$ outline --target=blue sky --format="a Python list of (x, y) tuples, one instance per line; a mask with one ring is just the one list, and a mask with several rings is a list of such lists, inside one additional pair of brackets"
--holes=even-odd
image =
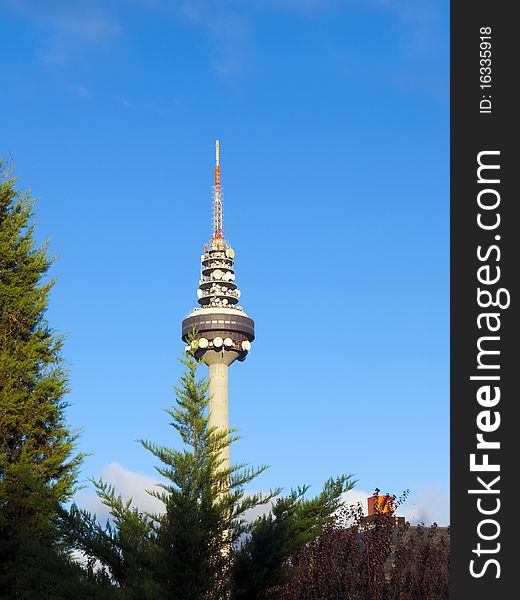
[(359, 490), (399, 492), (407, 487), (419, 498), (438, 498), (437, 518), (446, 520), (449, 473), (449, 262), (449, 95), (448, 3), (425, 0), (314, 1), (310, 0), (177, 1), (145, 0), (90, 2), (0, 0), (2, 72), (0, 155), (14, 160), (21, 189), (30, 187), (37, 198), (38, 237), (51, 237), (51, 249), (59, 257), (52, 273), (58, 276), (48, 315), (51, 325), (69, 336), (63, 352), (71, 372), (69, 423), (82, 430), (81, 449), (90, 453), (81, 472), (85, 482), (117, 464), (130, 477), (154, 477), (154, 460), (134, 441), (142, 437), (173, 445), (178, 443), (162, 409), (174, 400), (171, 388), (179, 376), (180, 322), (195, 304), (200, 252), (211, 234), (211, 193), (214, 139), (220, 137), (225, 234), (237, 252), (237, 277), (246, 311), (256, 320), (257, 338), (247, 362), (230, 367), (230, 420), (245, 436), (231, 451), (235, 461), (273, 465), (255, 484), (255, 489), (310, 483), (315, 492), (328, 476), (346, 472), (356, 473)]

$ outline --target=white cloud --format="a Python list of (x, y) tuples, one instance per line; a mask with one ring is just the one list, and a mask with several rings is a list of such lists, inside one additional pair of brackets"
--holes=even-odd
[(403, 52), (412, 56), (426, 56), (437, 52), (442, 49), (442, 37), (438, 34), (440, 11), (438, 6), (430, 0), (372, 0), (374, 4), (391, 14), (397, 15), (403, 26), (401, 42)]
[(399, 508), (398, 514), (403, 516), (413, 524), (423, 523), (429, 525), (435, 522), (439, 525), (444, 526), (449, 525), (450, 519), (449, 497), (444, 488), (437, 486), (432, 486), (421, 489), (410, 497), (403, 506)]
[(163, 3), (162, 8), (168, 12), (172, 11), (173, 16), (205, 31), (212, 43), (211, 58), (212, 65), (218, 77), (222, 80), (228, 80), (243, 72), (249, 59), (252, 30), (250, 23), (240, 4), (232, 2), (216, 2), (212, 0), (181, 0), (176, 3)]
[(101, 3), (89, 3), (73, 0), (66, 2), (55, 0), (44, 2), (37, 0), (0, 0), (0, 5), (33, 23), (42, 33), (42, 47), (39, 52), (40, 60), (48, 67), (62, 66), (74, 62), (85, 53), (96, 48), (105, 48), (121, 31), (122, 27), (107, 15)]
[(160, 115), (164, 115), (174, 110), (178, 109), (179, 105), (177, 102), (161, 103), (149, 100), (134, 100), (123, 96), (113, 98), (115, 102), (126, 109), (131, 110), (153, 113)]
[[(132, 499), (132, 505), (138, 508), (143, 512), (156, 513), (164, 512), (164, 506), (162, 502), (156, 498), (148, 494), (147, 490), (157, 489), (157, 481), (147, 475), (131, 471), (126, 469), (115, 461), (103, 469), (101, 476), (104, 482), (112, 484), (124, 500)], [(96, 515), (102, 523), (109, 517), (109, 510), (101, 501), (95, 493), (79, 493), (75, 499), (77, 505)]]
[(103, 46), (112, 40), (121, 30), (121, 26), (101, 14), (89, 14), (75, 15), (59, 14), (47, 18), (45, 22), (50, 31), (48, 48), (41, 53), (40, 58), (46, 65), (62, 65), (68, 63), (83, 53), (87, 48)]
[(92, 90), (86, 86), (81, 84), (74, 84), (69, 86), (69, 89), (71, 93), (80, 98), (87, 98), (91, 96), (92, 94)]
[[(106, 483), (113, 485), (117, 493), (121, 495), (124, 500), (132, 499), (132, 505), (144, 512), (163, 514), (165, 508), (162, 502), (149, 494), (146, 490), (161, 489), (157, 486), (159, 482), (147, 475), (126, 469), (118, 463), (114, 462), (105, 467), (99, 477)], [(78, 493), (75, 499), (76, 505), (96, 515), (101, 522), (105, 522), (109, 517), (109, 510), (101, 501), (95, 493)], [(247, 510), (244, 517), (247, 522), (251, 522), (269, 511), (273, 503), (273, 501), (263, 505)], [(247, 492), (251, 494), (256, 492)]]
[[(164, 513), (164, 504), (159, 500), (149, 494), (146, 490), (161, 489), (157, 487), (158, 481), (147, 475), (126, 469), (115, 461), (103, 469), (100, 477), (107, 483), (112, 484), (125, 500), (132, 499), (132, 504), (144, 512), (155, 513)], [(404, 517), (413, 524), (424, 523), (428, 526), (434, 522), (440, 525), (445, 526), (449, 524), (449, 497), (445, 489), (440, 486), (430, 486), (421, 489), (409, 496), (405, 503), (397, 508), (397, 515)], [(78, 506), (96, 514), (101, 521), (105, 521), (109, 516), (108, 508), (104, 506), (96, 494), (92, 493), (79, 493), (75, 499)], [(367, 515), (367, 498), (373, 494), (355, 488), (343, 494), (342, 499), (346, 505), (357, 505), (361, 503), (363, 514)], [(261, 505), (247, 511), (244, 516), (249, 523), (269, 511), (272, 506), (271, 502), (265, 505)]]
[(342, 497), (343, 502), (348, 506), (361, 504), (363, 508), (363, 513), (366, 517), (367, 513), (367, 501), (368, 497), (373, 495), (361, 490), (353, 489), (348, 491), (343, 494)]
[(245, 512), (244, 516), (244, 520), (249, 523), (253, 522), (258, 518), (268, 513), (276, 500), (272, 500), (266, 504), (259, 505)]

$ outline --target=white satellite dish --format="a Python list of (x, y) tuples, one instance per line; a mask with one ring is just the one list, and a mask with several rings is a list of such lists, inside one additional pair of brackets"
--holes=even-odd
[(231, 280), (235, 280), (235, 275), (233, 272), (231, 275)]
[(216, 337), (213, 341), (213, 343), (214, 347), (219, 348), (222, 346), (223, 342), (222, 338), (220, 337)]
[(227, 299), (223, 299), (222, 303), (223, 305), (227, 305), (228, 304), (228, 300)]
[(236, 292), (237, 298), (240, 298), (241, 294), (240, 290), (237, 289)]
[(248, 351), (251, 349), (251, 344), (249, 340), (244, 340), (241, 345), (243, 350), (247, 352)]
[(197, 290), (197, 297), (198, 299), (202, 298), (204, 294), (202, 290), (200, 288), (198, 289)]
[(231, 259), (233, 259), (235, 255), (235, 253), (233, 249), (232, 248), (228, 248), (226, 251), (226, 256)]
[(220, 269), (216, 269), (213, 273), (213, 277), (216, 279), (221, 279), (223, 275), (223, 273)]
[(208, 343), (209, 343), (207, 339), (203, 337), (202, 336), (199, 340), (199, 348), (204, 349), (208, 347)]
[(224, 345), (229, 348), (230, 347), (233, 345), (233, 340), (230, 338), (225, 338), (224, 341)]

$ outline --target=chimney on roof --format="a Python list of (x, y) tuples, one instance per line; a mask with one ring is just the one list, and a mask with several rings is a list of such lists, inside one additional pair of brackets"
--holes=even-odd
[(380, 496), (382, 495), (374, 495), (368, 498), (368, 516), (374, 516), (372, 515), (382, 514), (393, 515), (394, 513), (393, 497), (388, 495)]

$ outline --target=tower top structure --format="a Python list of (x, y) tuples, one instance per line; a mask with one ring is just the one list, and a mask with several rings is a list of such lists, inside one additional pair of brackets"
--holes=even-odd
[[(213, 198), (213, 226), (212, 237), (204, 247), (204, 252), (201, 256), (201, 268), (197, 298), (199, 307), (195, 308), (183, 322), (182, 336), (186, 341), (189, 333), (194, 328), (200, 333), (202, 346), (196, 344), (199, 351), (208, 348), (222, 349), (222, 340), (226, 341), (229, 358), (243, 360), (250, 348), (250, 344), (254, 339), (254, 323), (239, 304), (241, 293), (237, 286), (234, 268), (235, 251), (223, 237), (223, 214), (220, 163), (220, 144), (218, 138), (215, 143), (215, 156)], [(217, 345), (212, 345), (215, 337)]]

